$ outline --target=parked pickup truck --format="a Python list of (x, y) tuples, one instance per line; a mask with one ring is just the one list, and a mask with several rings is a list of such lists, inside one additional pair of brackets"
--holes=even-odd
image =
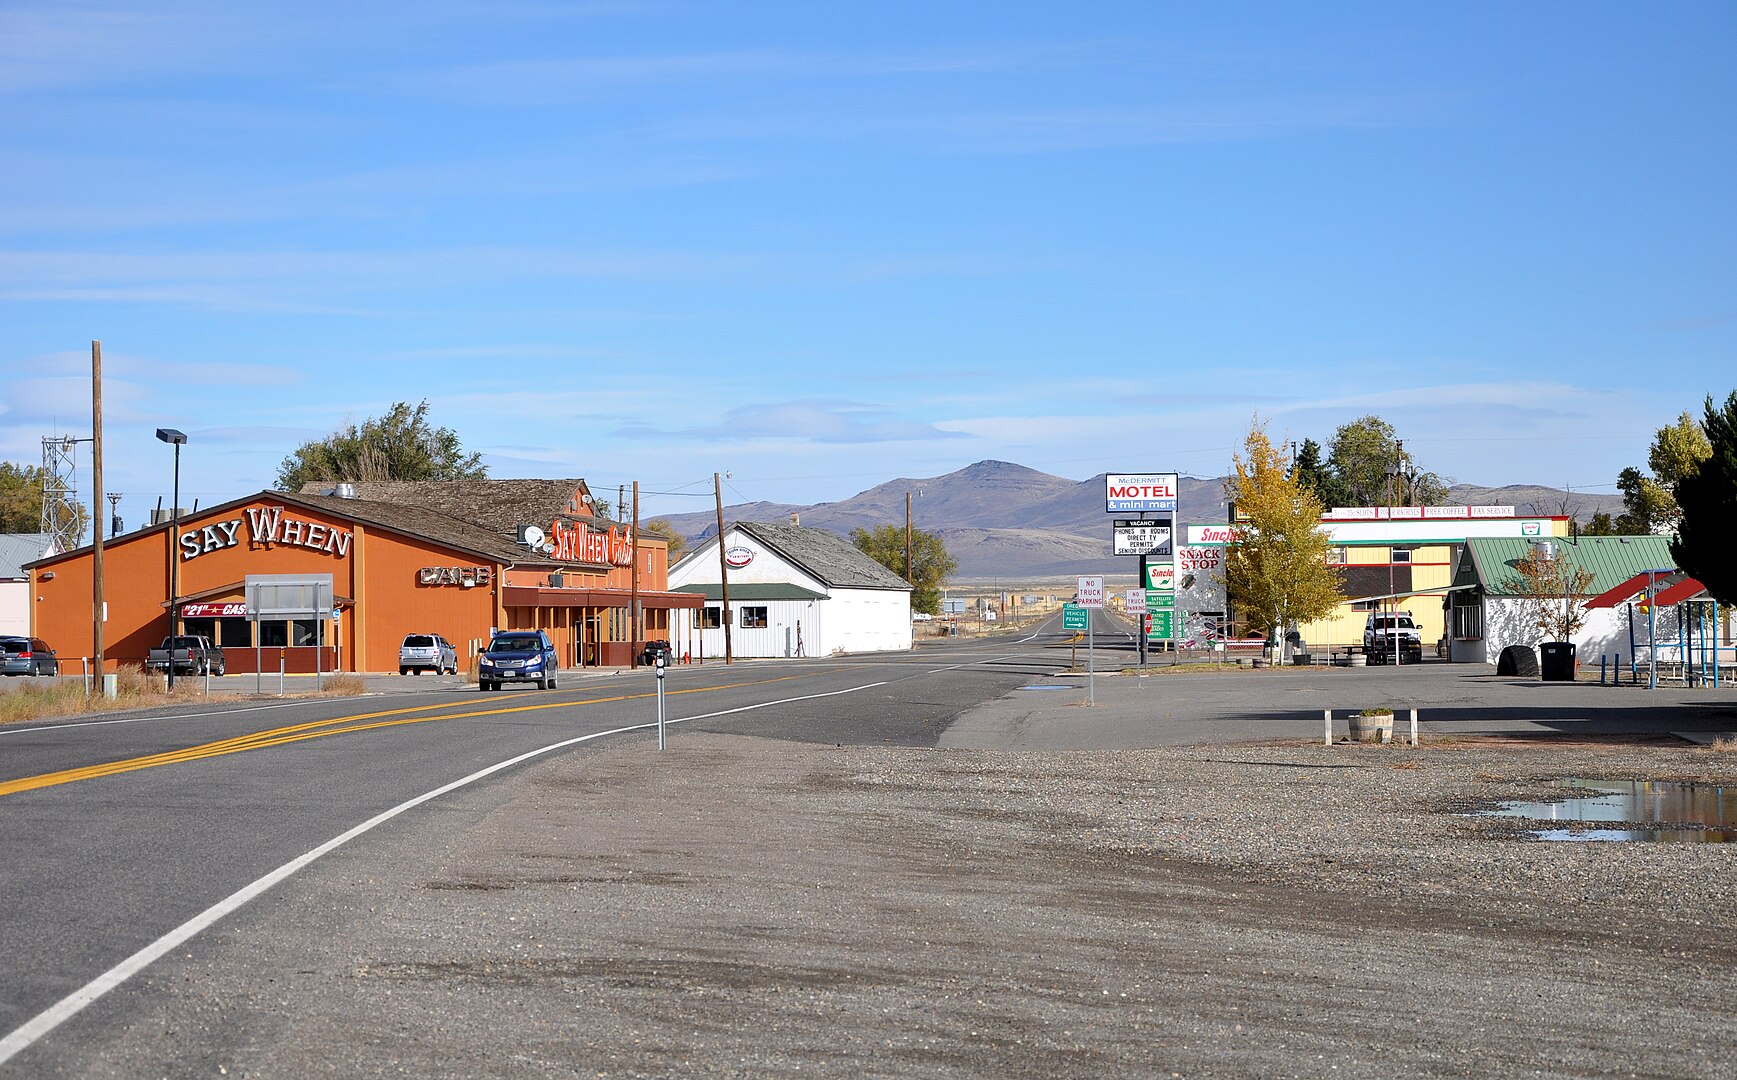
[(151, 671), (172, 671), (177, 674), (208, 674), (218, 676), (225, 674), (225, 663), (222, 651), (203, 636), (179, 635), (165, 638), (161, 646), (150, 650), (145, 665)]

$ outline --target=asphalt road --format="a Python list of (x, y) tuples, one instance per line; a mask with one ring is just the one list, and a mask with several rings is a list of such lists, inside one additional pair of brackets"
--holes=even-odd
[[(560, 690), (517, 688), (485, 695), (455, 679), (380, 677), (367, 682), (392, 689), (362, 698), (264, 701), (182, 706), (145, 715), (103, 716), (0, 729), (0, 947), (11, 972), (0, 991), (0, 1036), (19, 1046), (21, 1025), (226, 897), (391, 808), (502, 762), (585, 737), (654, 738), (656, 677), (641, 671), (586, 678), (566, 672)], [(667, 718), (690, 727), (817, 743), (933, 746), (956, 715), (1064, 664), (1059, 630), (989, 640), (934, 642), (912, 653), (887, 657), (720, 664), (669, 669), (665, 682)], [(31, 1052), (52, 1055), (52, 1034)], [(438, 800), (414, 812), (439, 814)]]
[[(0, 728), (0, 940), (12, 972), (0, 987), (0, 1075), (33, 1076), (53, 1072), (75, 1033), (108, 1024), (121, 1004), (100, 997), (65, 1028), (32, 1020), (226, 898), (389, 810), (492, 767), (524, 759), (463, 789), (409, 809), (403, 824), (432, 822), (568, 748), (655, 738), (655, 681), (644, 671), (582, 678), (565, 672), (560, 690), (519, 689), (485, 695), (453, 678), (370, 676), (368, 698), (215, 703), (143, 715), (101, 717)], [(1468, 732), (1599, 717), (1610, 730), (1680, 723), (1687, 709), (1732, 716), (1732, 691), (1652, 694), (1494, 678), (1481, 670), (1435, 664), (1409, 669), (1255, 672), (1223, 678), (1104, 679), (1105, 709), (1061, 711), (1055, 704), (1083, 702), (1084, 679), (1059, 673), (1088, 659), (1052, 622), (1034, 633), (929, 642), (908, 655), (674, 667), (665, 682), (672, 740), (693, 729), (831, 746), (1107, 747), (1277, 737), (1318, 730), (1319, 711), (1372, 700), (1421, 703), (1432, 719)], [(1135, 652), (1125, 624), (1099, 616), (1091, 662), (1104, 673), (1132, 665)], [(1034, 697), (1045, 700), (1046, 725), (1005, 720)], [(392, 846), (391, 826), (368, 835), (369, 850)], [(1020, 692), (1022, 687), (1060, 683), (1071, 690)]]

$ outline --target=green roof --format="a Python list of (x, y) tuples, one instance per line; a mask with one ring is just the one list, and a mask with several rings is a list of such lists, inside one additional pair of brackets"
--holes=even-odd
[[(1669, 550), (1672, 537), (1653, 535), (1564, 538), (1551, 538), (1557, 557), (1594, 575), (1585, 595), (1596, 596), (1645, 571), (1673, 569), (1675, 565)], [(1516, 565), (1525, 559), (1534, 542), (1525, 538), (1469, 538), (1453, 581), (1457, 585), (1480, 585), (1488, 596), (1521, 596), (1513, 587), (1517, 582)]]
[[(732, 585), (729, 590), (731, 602), (747, 600), (802, 600), (827, 599), (826, 595), (793, 584), (779, 583), (743, 583)], [(671, 590), (675, 592), (704, 595), (707, 600), (722, 601), (722, 585), (713, 584), (694, 584)]]

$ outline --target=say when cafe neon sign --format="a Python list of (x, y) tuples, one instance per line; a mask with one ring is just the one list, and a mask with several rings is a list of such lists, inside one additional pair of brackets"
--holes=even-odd
[(634, 542), (631, 528), (611, 526), (605, 531), (595, 530), (580, 522), (566, 522), (557, 520), (552, 525), (547, 537), (553, 549), (549, 557), (556, 561), (628, 567), (633, 565)]

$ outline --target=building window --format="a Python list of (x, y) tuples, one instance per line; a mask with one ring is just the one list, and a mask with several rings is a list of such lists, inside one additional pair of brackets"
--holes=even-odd
[(1360, 600), (1352, 602), (1351, 607), (1353, 611), (1362, 612), (1374, 611), (1379, 608), (1380, 602), (1376, 600)]
[(1348, 553), (1345, 548), (1336, 546), (1328, 548), (1325, 559), (1325, 562), (1330, 565), (1343, 565), (1347, 564), (1348, 558)]
[(317, 645), (317, 626), (315, 620), (294, 620), (290, 621), (262, 621), (258, 623), (259, 645), (263, 647), (296, 647)]
[(699, 628), (704, 629), (718, 629), (722, 627), (721, 606), (708, 605), (699, 612)]
[(744, 606), (739, 609), (740, 615), (740, 627), (745, 628), (764, 628), (768, 626), (768, 608), (764, 606)]
[(1450, 608), (1452, 620), (1450, 632), (1457, 640), (1477, 640), (1483, 638), (1482, 623), (1482, 606), (1475, 603), (1456, 603)]
[(1412, 560), (1412, 553), (1411, 549), (1401, 548), (1392, 548), (1390, 555), (1390, 561), (1395, 564), (1409, 564)]

